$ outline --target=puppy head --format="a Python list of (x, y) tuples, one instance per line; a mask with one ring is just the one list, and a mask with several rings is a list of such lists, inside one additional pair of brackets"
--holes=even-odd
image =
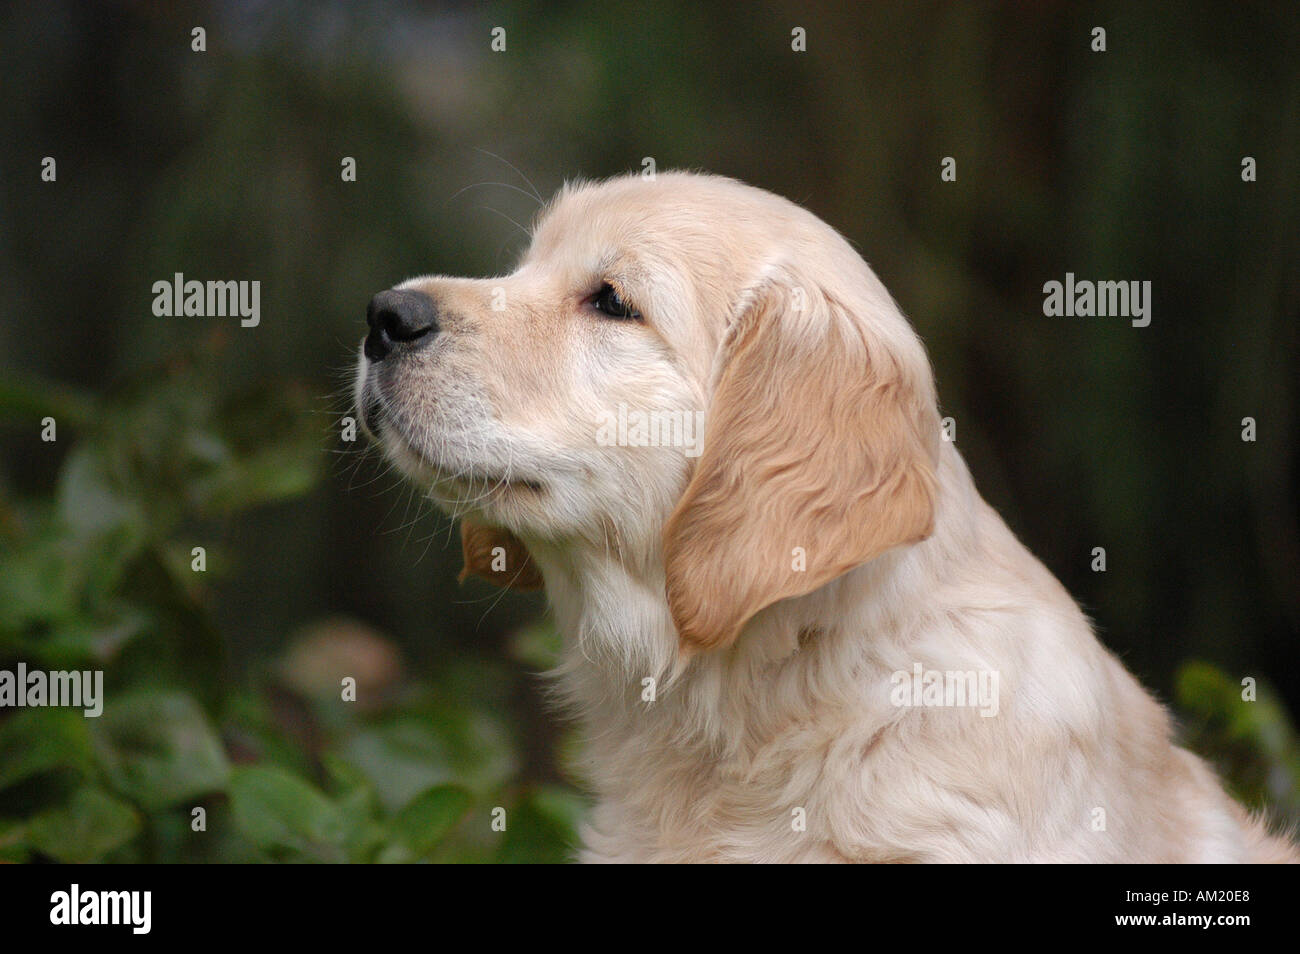
[(525, 557), (527, 541), (604, 550), (616, 545), (624, 558), (664, 565), (668, 603), (683, 646), (693, 649), (728, 646), (751, 616), (778, 600), (810, 592), (892, 547), (924, 538), (933, 521), (938, 425), (931, 374), (920, 344), (873, 273), (840, 236), (805, 210), (771, 194), (722, 178), (663, 172), (654, 180), (630, 177), (566, 188), (541, 215), (531, 247), (514, 273), (497, 279), (416, 278), (375, 299), (358, 372), (356, 400), (368, 427), (391, 458), (449, 511), (467, 518), (466, 570), (483, 573), (486, 553), (499, 559), (486, 575), (499, 582), (533, 579)]

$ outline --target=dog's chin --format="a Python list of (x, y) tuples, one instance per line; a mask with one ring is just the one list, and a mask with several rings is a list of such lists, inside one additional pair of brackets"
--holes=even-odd
[(454, 493), (457, 498), (464, 501), (480, 501), (505, 498), (516, 495), (530, 495), (534, 497), (543, 493), (545, 488), (542, 482), (527, 478), (507, 477), (503, 473), (470, 468), (451, 472), (433, 469), (435, 484)]
[(489, 510), (493, 505), (539, 498), (545, 491), (545, 485), (537, 479), (515, 475), (507, 476), (504, 471), (471, 462), (465, 464), (431, 461), (415, 449), (412, 442), (391, 422), (382, 422), (372, 431), (374, 440), (383, 450), (385, 455), (403, 475), (418, 485), (429, 490), (432, 497), (447, 508), (458, 513), (467, 510)]
[(468, 461), (431, 460), (418, 449), (425, 442), (413, 440), (387, 411), (381, 396), (364, 373), (360, 378), (356, 398), (358, 410), (357, 416), (364, 434), (405, 477), (428, 492), (431, 499), (452, 515), (475, 511), (486, 516), (499, 507), (514, 510), (515, 506), (539, 500), (547, 489), (543, 482), (531, 476), (507, 472), (490, 464)]

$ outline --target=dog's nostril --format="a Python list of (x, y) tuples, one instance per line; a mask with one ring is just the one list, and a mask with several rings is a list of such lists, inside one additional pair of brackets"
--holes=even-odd
[(365, 341), (364, 350), (368, 358), (377, 361), (387, 357), (397, 346), (431, 338), (438, 331), (437, 310), (433, 299), (424, 293), (410, 290), (387, 290), (374, 295), (367, 309), (367, 322), (371, 330)]
[(406, 316), (390, 310), (385, 310), (378, 315), (377, 321), (382, 331), (395, 341), (409, 341), (417, 339), (430, 331), (430, 326), (417, 326), (412, 324)]

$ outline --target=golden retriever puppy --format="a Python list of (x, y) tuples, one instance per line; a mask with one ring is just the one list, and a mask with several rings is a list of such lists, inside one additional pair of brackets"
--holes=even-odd
[(669, 173), (567, 186), (542, 214), (519, 268), (500, 278), (416, 277), (373, 298), (355, 389), (361, 416), (388, 456), (450, 513), (461, 518), (466, 569), (505, 585), (544, 586), (566, 643), (556, 687), (585, 732), (584, 770), (596, 797), (581, 856), (591, 862), (1218, 862), (1292, 859), (1294, 850), (1237, 807), (1202, 761), (1172, 743), (1169, 716), (1101, 645), (1075, 602), (980, 497), (954, 444), (942, 439), (933, 375), (921, 343), (880, 281), (844, 238), (809, 212), (779, 197), (722, 177)]

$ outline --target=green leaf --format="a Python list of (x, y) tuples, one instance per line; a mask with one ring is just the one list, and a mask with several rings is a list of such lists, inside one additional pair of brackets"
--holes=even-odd
[(338, 806), (345, 820), (347, 831), (344, 845), (348, 862), (371, 862), (377, 850), (388, 838), (387, 829), (376, 820), (378, 802), (373, 787), (365, 775), (333, 754), (326, 752), (321, 755), (321, 762)]
[(27, 421), (38, 420), (46, 416), (55, 417), (61, 437), (65, 426), (77, 426), (90, 419), (97, 403), (94, 397), (60, 383), (28, 377), (16, 380), (12, 374), (6, 374), (5, 380), (0, 380), (0, 419), (8, 418)]
[(153, 621), (147, 613), (125, 604), (106, 606), (103, 612), (94, 616), (77, 615), (67, 620), (52, 624), (49, 632), (38, 639), (28, 641), (25, 648), (38, 655), (45, 666), (55, 669), (73, 669), (110, 663), (130, 643), (148, 631)]
[(144, 690), (113, 700), (92, 728), (96, 756), (111, 786), (150, 811), (178, 804), (199, 795), (224, 788), (230, 770), (223, 747), (202, 709), (194, 699), (183, 692)]
[(285, 849), (310, 856), (314, 860), (342, 861), (344, 857), (342, 846), (348, 834), (346, 820), (337, 805), (310, 783), (282, 769), (270, 767), (251, 766), (233, 769), (228, 789), (237, 826), (257, 845), (265, 850)]
[(369, 777), (385, 809), (395, 812), (427, 788), (454, 782), (481, 796), (496, 789), (518, 770), (518, 761), (511, 747), (507, 731), (493, 715), (482, 711), (435, 706), (405, 713), (354, 732), (338, 754)]
[(95, 861), (132, 840), (140, 831), (140, 820), (135, 810), (129, 805), (96, 788), (82, 788), (75, 793), (65, 806), (40, 813), (28, 821), (25, 840), (35, 849), (59, 861), (70, 863), (81, 863)]
[(221, 467), (215, 473), (193, 483), (190, 489), (195, 503), (204, 514), (220, 514), (239, 511), (259, 505), (297, 497), (310, 491), (318, 479), (318, 461), (305, 455), (299, 446), (268, 448), (236, 463)]
[(1215, 666), (1202, 662), (1187, 662), (1176, 673), (1176, 693), (1180, 705), (1203, 718), (1220, 720), (1230, 738), (1252, 742), (1273, 756), (1282, 756), (1295, 746), (1295, 735), (1286, 712), (1271, 687), (1265, 684), (1256, 685), (1256, 698), (1249, 701), (1242, 698), (1243, 686)]
[(0, 722), (0, 790), (43, 772), (61, 769), (83, 772), (89, 769), (91, 762), (88, 720), (80, 710), (52, 707), (22, 709)]
[(450, 766), (448, 747), (422, 719), (400, 718), (386, 724), (357, 731), (347, 742), (339, 756), (370, 779), (381, 802), (389, 811), (395, 811), (426, 789), (452, 781), (456, 777)]
[(449, 832), (467, 813), (473, 801), (472, 795), (464, 789), (454, 785), (444, 785), (427, 790), (407, 804), (389, 823), (390, 842), (378, 859), (382, 862), (406, 862), (427, 858)]
[(52, 516), (52, 507), (42, 507), (30, 516), (31, 529), (22, 535), (15, 546), (0, 547), (0, 630), (21, 631), (35, 621), (45, 622), (70, 618), (76, 615), (81, 603), (78, 558), (80, 548), (67, 538), (66, 532)]
[(19, 822), (9, 819), (0, 819), (0, 864), (7, 863), (24, 863), (28, 861), (29, 851), (25, 843), (27, 827), (24, 822)]
[(578, 839), (576, 833), (577, 825), (583, 809), (583, 800), (574, 793), (555, 787), (545, 787), (528, 792), (508, 813), (506, 835), (497, 859), (500, 863), (558, 864), (574, 861)]
[(138, 503), (124, 494), (110, 474), (105, 449), (93, 443), (82, 443), (73, 449), (64, 463), (59, 476), (58, 495), (59, 514), (65, 526), (78, 537), (88, 537), (115, 531), (122, 527), (138, 525), (143, 515)]
[(333, 790), (341, 790), (350, 795), (359, 792), (369, 798), (373, 797), (373, 788), (368, 777), (361, 771), (331, 753), (327, 752), (321, 755), (321, 762)]
[(1277, 805), (1295, 815), (1300, 809), (1300, 743), (1283, 704), (1267, 682), (1257, 683), (1254, 699), (1244, 699), (1242, 683), (1209, 663), (1194, 661), (1183, 664), (1175, 676), (1176, 698), (1183, 714), (1189, 747), (1212, 760), (1238, 796), (1252, 806)]

